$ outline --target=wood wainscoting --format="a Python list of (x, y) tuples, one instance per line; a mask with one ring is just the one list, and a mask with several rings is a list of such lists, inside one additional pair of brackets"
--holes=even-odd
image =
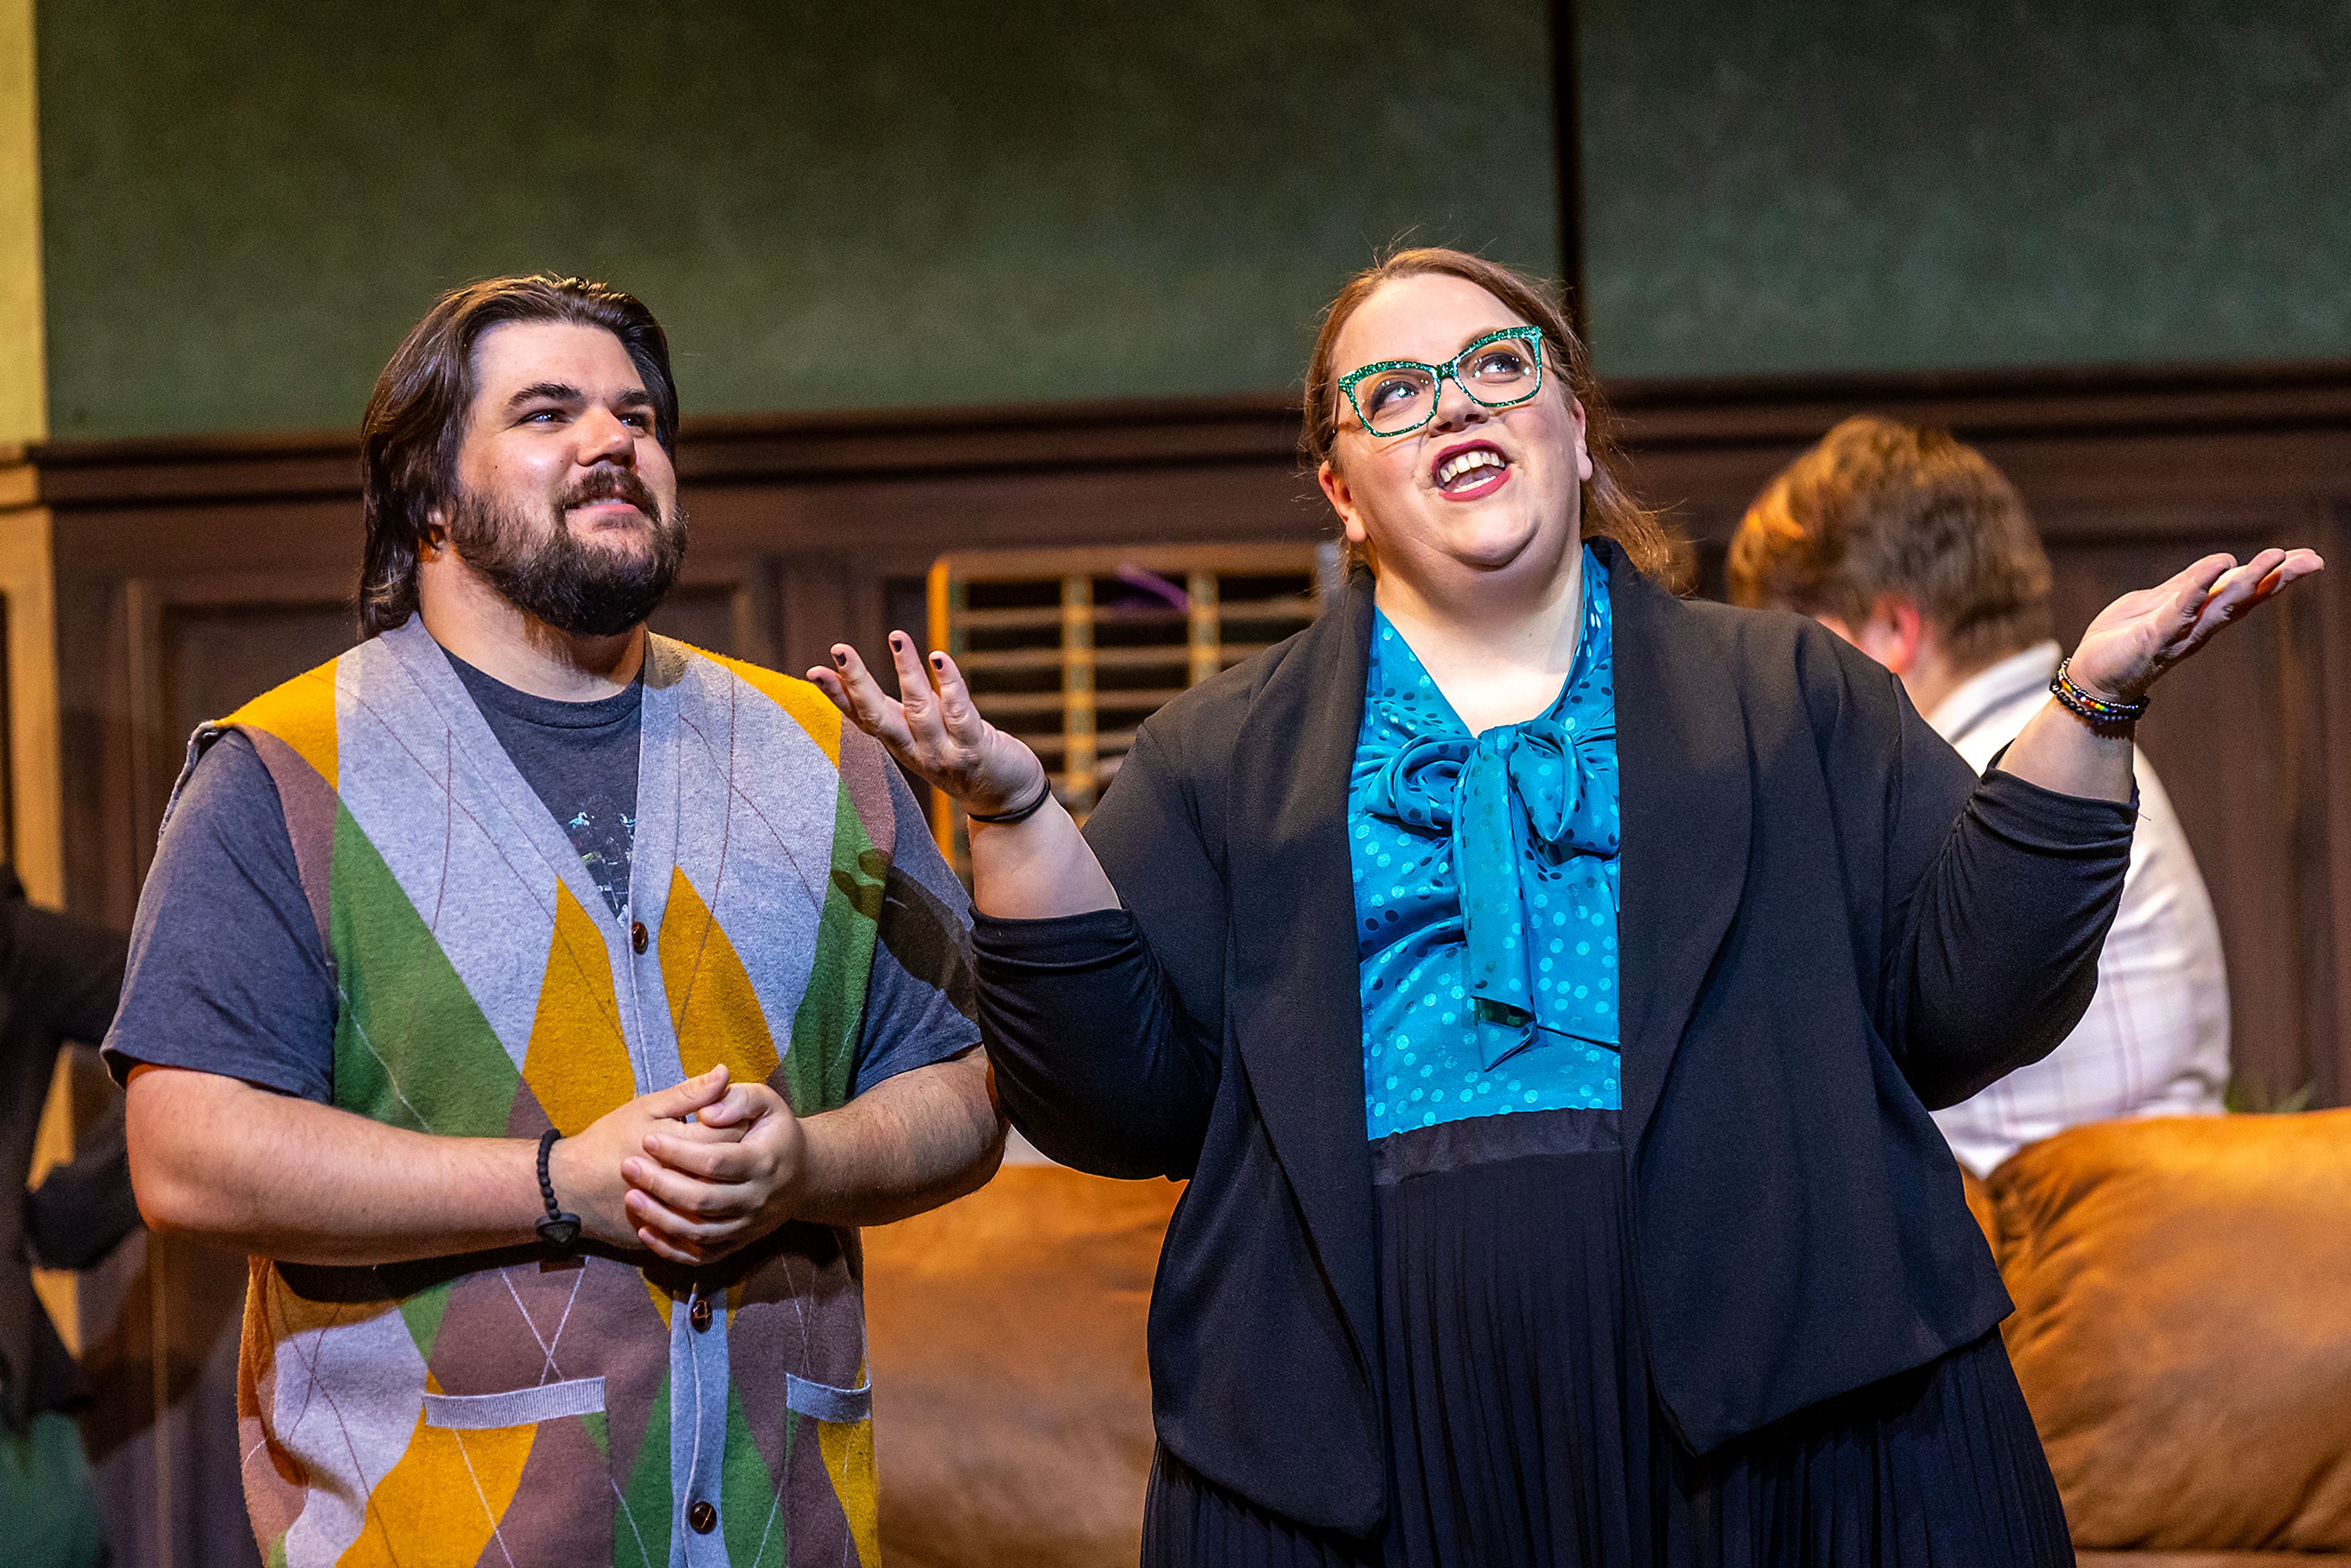
[[(2117, 591), (2157, 580), (2199, 553), (2283, 540), (2318, 546), (2335, 569), (2167, 682), (2144, 727), (2144, 742), (2174, 797), (2219, 908), (2232, 983), (2238, 1062), (2257, 1093), (2278, 1099), (2309, 1085), (2315, 1104), (2351, 1101), (2351, 930), (2337, 911), (2351, 911), (2351, 364), (2182, 372), (2088, 372), (1619, 385), (1611, 390), (1641, 493), (1666, 507), (1693, 545), (1701, 591), (1719, 590), (1722, 549), (1748, 499), (1784, 463), (1844, 415), (1866, 409), (1955, 429), (2007, 470), (2033, 507), (2056, 565), (2061, 632), (2069, 639)], [(687, 423), (679, 454), (695, 538), (685, 580), (656, 624), (698, 643), (799, 671), (841, 639), (875, 653), (888, 627), (925, 624), (925, 574), (941, 554), (978, 549), (1292, 541), (1327, 538), (1330, 516), (1296, 459), (1297, 414), (1285, 402), (1238, 400), (1061, 408), (717, 419)], [(41, 499), (54, 517), (68, 896), (78, 909), (127, 923), (190, 728), (347, 643), (360, 533), (354, 443), (336, 438), (53, 445), (37, 452)]]

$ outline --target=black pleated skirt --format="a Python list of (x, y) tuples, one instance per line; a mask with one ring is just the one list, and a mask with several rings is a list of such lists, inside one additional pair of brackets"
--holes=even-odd
[(2074, 1563), (2059, 1496), (1997, 1333), (1922, 1368), (1811, 1408), (1698, 1460), (1680, 1447), (1654, 1398), (1634, 1304), (1628, 1196), (1615, 1112), (1562, 1111), (1478, 1119), (1394, 1134), (1374, 1145), (1381, 1229), (1380, 1282), (1391, 1514), (1383, 1537), (1371, 1543), (1298, 1528), (1200, 1477), (1162, 1449), (1149, 1489), (1143, 1552), (1144, 1568), (1727, 1568), (1765, 1564), (1808, 1568), (2033, 1568)]

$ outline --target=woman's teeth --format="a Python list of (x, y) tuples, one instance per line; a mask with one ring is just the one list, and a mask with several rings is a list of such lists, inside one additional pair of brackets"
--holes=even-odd
[(1506, 465), (1499, 453), (1483, 448), (1458, 455), (1443, 463), (1437, 470), (1437, 478), (1440, 488), (1450, 488), (1457, 480), (1483, 469), (1500, 469)]

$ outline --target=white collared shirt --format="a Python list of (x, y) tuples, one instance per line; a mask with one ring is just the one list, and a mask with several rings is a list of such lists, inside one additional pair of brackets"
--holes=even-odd
[[(1933, 1114), (1961, 1163), (1981, 1176), (2023, 1145), (2080, 1123), (2116, 1117), (2218, 1113), (2230, 1071), (2230, 1009), (2220, 936), (2210, 898), (2168, 798), (2145, 754), (2134, 752), (2139, 810), (2121, 904), (2099, 959), (2097, 989), (2083, 1020), (2047, 1059), (2014, 1071), (1969, 1100)], [(2057, 643), (2045, 641), (1981, 670), (1938, 704), (1927, 720), (1980, 773), (2043, 706), (2061, 654)]]

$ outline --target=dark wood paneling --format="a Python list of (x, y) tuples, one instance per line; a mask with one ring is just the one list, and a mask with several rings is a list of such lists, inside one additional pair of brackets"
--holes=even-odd
[[(679, 455), (695, 534), (690, 578), (661, 621), (675, 635), (800, 671), (844, 639), (872, 653), (920, 598), (906, 591), (941, 552), (983, 547), (1311, 538), (1326, 532), (1328, 515), (1295, 458), (1297, 416), (1286, 402), (1228, 401), (707, 421), (687, 426)], [(1766, 382), (1625, 384), (1611, 388), (1642, 493), (1663, 504), (1697, 550), (1702, 587), (1719, 584), (1720, 552), (1748, 500), (1776, 470), (1844, 414), (1866, 409), (1954, 429), (2010, 472), (2034, 507), (2058, 570), (2060, 622), (2069, 638), (2114, 593), (2157, 580), (2206, 549), (2309, 541), (2351, 570), (2351, 365), (2182, 372), (2087, 371)], [(347, 437), (54, 446), (39, 454), (43, 499), (55, 509), (66, 730), (69, 889), (78, 906), (127, 920), (188, 727), (339, 646), (358, 548), (356, 455)], [(2343, 1008), (2351, 989), (2351, 930), (2336, 916), (2351, 889), (2351, 747), (2340, 712), (2351, 670), (2351, 599), (2333, 574), (2304, 589), (2265, 624), (2233, 636), (2165, 684), (2143, 739), (2175, 799), (2220, 910), (2234, 990), (2238, 1061), (2272, 1094), (2310, 1084), (2322, 1103), (2351, 1099)]]

